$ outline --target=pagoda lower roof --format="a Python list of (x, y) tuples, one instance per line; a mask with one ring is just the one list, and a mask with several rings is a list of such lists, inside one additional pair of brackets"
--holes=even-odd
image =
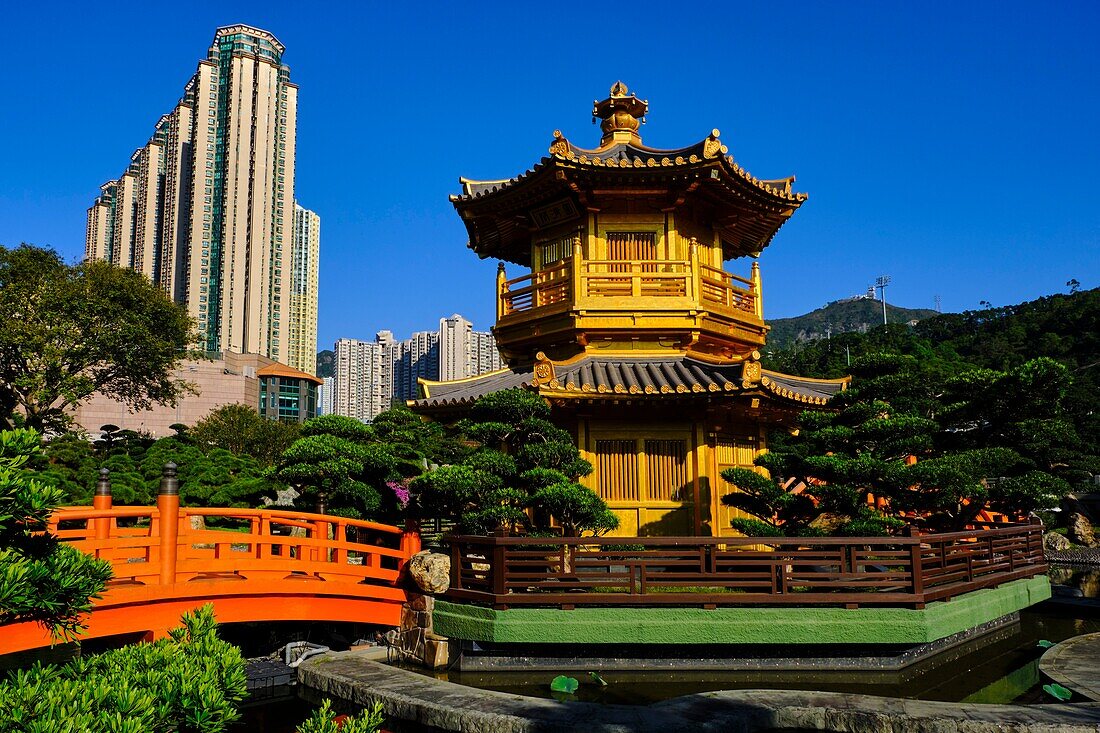
[(533, 366), (502, 370), (456, 381), (420, 381), (423, 397), (408, 403), (413, 408), (439, 409), (467, 407), (484, 395), (512, 388), (529, 389), (549, 398), (589, 397), (659, 399), (674, 396), (715, 394), (766, 393), (780, 401), (820, 406), (847, 386), (849, 379), (823, 380), (799, 377), (761, 369), (758, 362), (712, 363), (683, 355), (664, 357), (629, 357), (607, 358), (591, 354), (564, 362), (543, 361)]

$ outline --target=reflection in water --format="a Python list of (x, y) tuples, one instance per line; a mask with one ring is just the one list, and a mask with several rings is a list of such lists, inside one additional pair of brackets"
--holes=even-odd
[(1080, 590), (1082, 596), (1086, 598), (1100, 598), (1100, 568), (1085, 568), (1070, 566), (1052, 566), (1049, 573), (1052, 585), (1062, 585)]
[(607, 704), (646, 704), (678, 696), (724, 689), (791, 689), (833, 691), (941, 701), (984, 703), (1043, 702), (1037, 664), (1043, 650), (1036, 645), (1041, 638), (1057, 642), (1084, 633), (1100, 632), (1100, 615), (1084, 620), (1053, 610), (1021, 612), (1021, 623), (1009, 632), (990, 634), (962, 656), (949, 652), (905, 670), (874, 672), (796, 671), (700, 672), (684, 671), (602, 672), (607, 688), (590, 683), (587, 673), (565, 670), (546, 672), (460, 672), (426, 673), (464, 685), (536, 697), (550, 697), (549, 681), (558, 674), (569, 674), (582, 682), (574, 699)]

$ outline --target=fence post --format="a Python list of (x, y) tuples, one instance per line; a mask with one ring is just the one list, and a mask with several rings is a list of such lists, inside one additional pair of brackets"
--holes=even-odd
[(420, 526), (418, 520), (409, 518), (405, 522), (405, 526), (401, 536), (400, 545), (400, 549), (403, 555), (402, 565), (408, 562), (412, 556), (420, 552), (422, 548), (422, 539), (420, 533)]
[[(96, 483), (93, 499), (93, 508), (97, 510), (111, 510), (113, 503), (112, 491), (109, 468), (100, 468), (99, 477)], [(110, 535), (111, 518), (107, 517), (93, 519), (94, 533), (95, 539), (107, 539)]]
[(490, 580), (492, 591), (499, 598), (494, 598), (494, 603), (498, 604), (502, 602), (499, 597), (506, 595), (507, 591), (506, 584), (506, 563), (505, 546), (500, 543), (500, 537), (489, 538), (492, 543), (492, 553), (488, 553)]
[(923, 596), (924, 592), (923, 566), (919, 530), (916, 526), (910, 525), (905, 533), (907, 537), (917, 539), (914, 543), (910, 545), (911, 591), (916, 598), (917, 608), (923, 608), (924, 604)]
[(175, 584), (178, 552), (179, 508), (179, 484), (176, 464), (169, 462), (164, 467), (157, 497), (157, 505), (159, 517), (160, 539), (160, 584), (165, 585)]

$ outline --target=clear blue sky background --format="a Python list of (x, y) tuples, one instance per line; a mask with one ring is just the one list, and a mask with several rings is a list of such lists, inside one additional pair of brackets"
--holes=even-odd
[[(652, 106), (643, 140), (653, 147), (680, 147), (699, 140), (716, 126), (736, 159), (759, 178), (795, 175), (810, 199), (761, 256), (767, 317), (789, 317), (863, 290), (880, 273), (893, 275), (888, 301), (911, 307), (931, 307), (938, 293), (946, 311), (976, 308), (982, 299), (999, 306), (1063, 290), (1071, 277), (1088, 287), (1100, 286), (1100, 207), (1095, 196), (1100, 159), (1100, 2), (1072, 3), (653, 3), (346, 3), (190, 3), (186, 5), (9, 3), (0, 34), (8, 69), (0, 115), (0, 244), (38, 243), (74, 259), (82, 255), (86, 211), (102, 182), (120, 174), (131, 152), (147, 140), (159, 115), (171, 109), (219, 26), (242, 21), (270, 30), (285, 44), (293, 81), (300, 85), (296, 196), (322, 216), (320, 346), (342, 336), (368, 338), (383, 327), (399, 335), (434, 327), (440, 317), (458, 311), (485, 329), (492, 323), (495, 264), (467, 251), (465, 231), (446, 197), (458, 191), (457, 177), (501, 178), (520, 173), (544, 155), (556, 127), (581, 146), (595, 147), (599, 135), (590, 120), (591, 103), (620, 78)], [(733, 262), (729, 268), (746, 275), (748, 263)]]

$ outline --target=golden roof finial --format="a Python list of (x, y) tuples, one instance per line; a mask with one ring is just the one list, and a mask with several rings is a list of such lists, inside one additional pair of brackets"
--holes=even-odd
[(637, 131), (648, 111), (648, 101), (638, 99), (633, 93), (628, 96), (629, 90), (623, 82), (618, 81), (610, 87), (610, 96), (602, 101), (594, 102), (593, 113), (593, 123), (598, 118), (602, 120), (601, 128), (604, 134), (601, 140), (601, 147), (619, 143), (641, 144), (641, 139)]

